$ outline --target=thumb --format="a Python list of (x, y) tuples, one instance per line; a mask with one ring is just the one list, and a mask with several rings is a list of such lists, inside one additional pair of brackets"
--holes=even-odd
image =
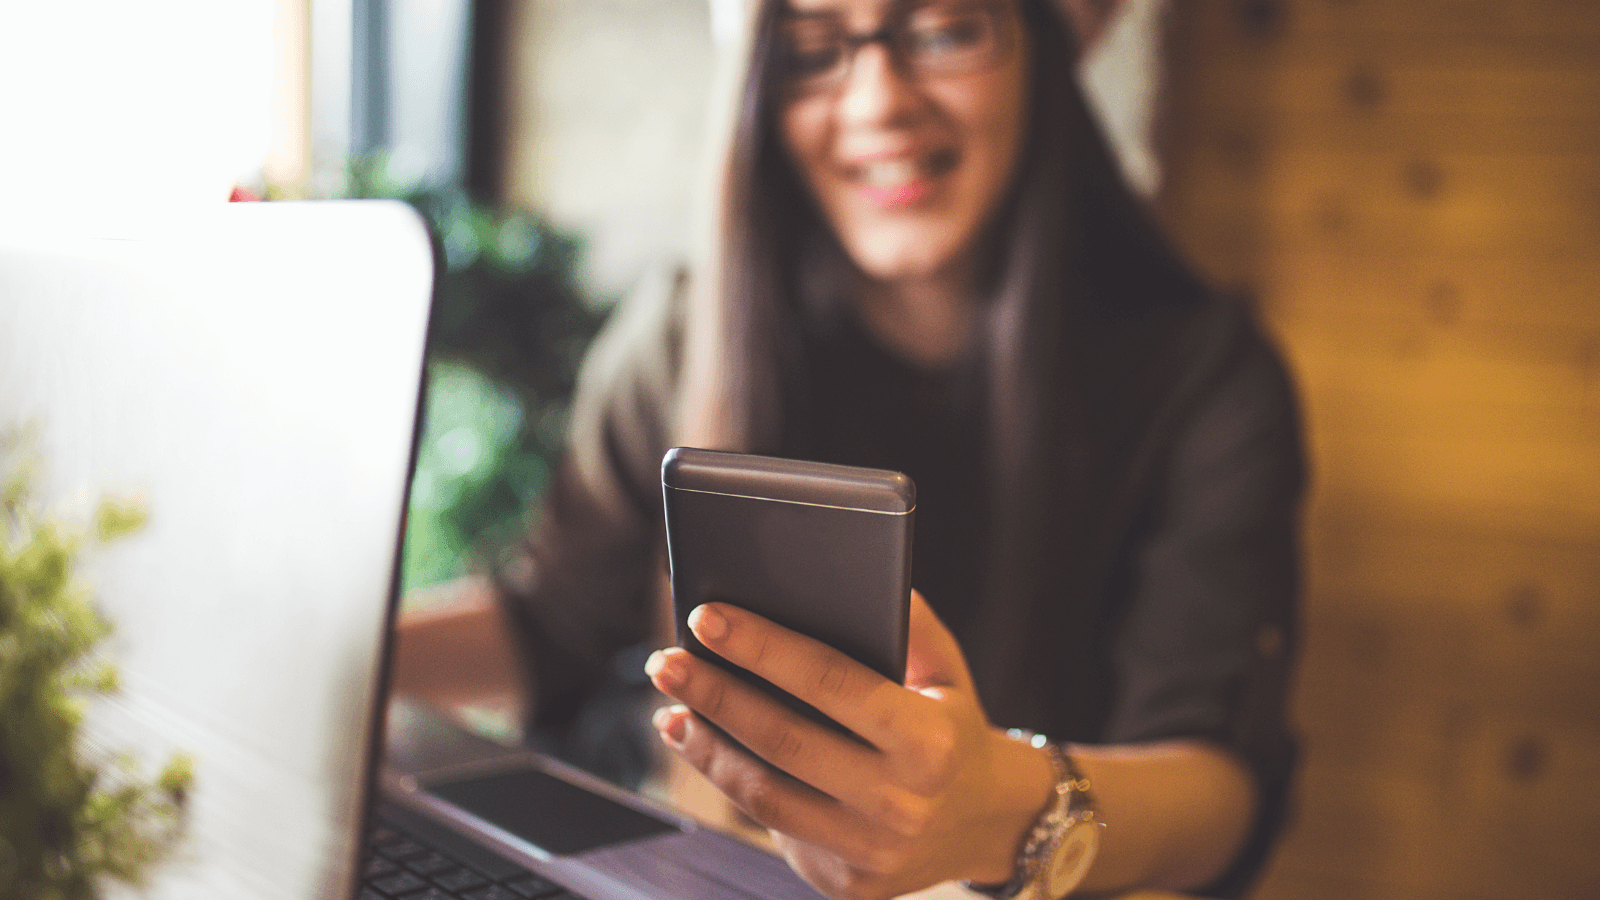
[(910, 607), (907, 652), (906, 686), (914, 690), (929, 688), (943, 688), (967, 691), (971, 689), (971, 677), (962, 651), (954, 637), (919, 593), (912, 590)]

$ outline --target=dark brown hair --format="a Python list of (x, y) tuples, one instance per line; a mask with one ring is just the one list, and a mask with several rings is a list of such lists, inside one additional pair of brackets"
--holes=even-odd
[[(1107, 448), (1081, 438), (1094, 432), (1116, 441), (1100, 424), (1094, 385), (1107, 379), (1105, 334), (1140, 323), (1152, 306), (1190, 303), (1205, 295), (1150, 219), (1145, 204), (1130, 191), (1076, 81), (1076, 42), (1059, 6), (1050, 0), (1017, 0), (1031, 49), (1027, 140), (1016, 173), (986, 236), (995, 249), (982, 336), (989, 373), (989, 451), (997, 516), (984, 601), (983, 639), (966, 648), (992, 713), (1018, 692), (990, 649), (1007, 646), (1022, 623), (1015, 611), (1061, 569), (1039, 563), (1060, 550), (1041, 545), (1042, 522), (1064, 503), (1079, 502)], [(722, 185), (714, 302), (722, 315), (719, 349), (726, 372), (723, 432), (738, 449), (775, 450), (782, 372), (799, 320), (819, 303), (814, 272), (849, 263), (784, 151), (777, 121), (781, 92), (775, 58), (783, 1), (761, 3), (734, 109)]]

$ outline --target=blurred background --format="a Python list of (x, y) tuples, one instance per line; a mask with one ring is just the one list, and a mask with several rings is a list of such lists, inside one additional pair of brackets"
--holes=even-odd
[[(1297, 817), (1258, 897), (1471, 899), (1600, 897), (1600, 421), (1600, 4), (1579, 0), (1064, 0), (1092, 40), (1083, 75), (1136, 183), (1204, 274), (1257, 307), (1299, 376), (1316, 473), (1306, 533), (1305, 647), (1296, 703), (1305, 748)], [(0, 203), (8, 215), (148, 218), (243, 192), (268, 199), (403, 196), (429, 218), (445, 262), (428, 419), (406, 578), (413, 588), (460, 572), (472, 552), (525, 526), (561, 437), (573, 366), (611, 302), (687, 251), (712, 82), (739, 21), (740, 0), (105, 0), (75, 4), (8, 4), (0, 13)]]

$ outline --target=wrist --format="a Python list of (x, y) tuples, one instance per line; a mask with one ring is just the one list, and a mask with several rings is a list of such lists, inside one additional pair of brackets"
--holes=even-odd
[(1009, 879), (1001, 883), (966, 882), (967, 887), (1003, 900), (1057, 900), (1073, 892), (1083, 883), (1097, 856), (1103, 826), (1090, 793), (1090, 785), (1063, 750), (1041, 735), (1020, 728), (1006, 732), (1006, 737), (1043, 751), (1052, 770), (1053, 778), (1051, 798), (1026, 835)]
[(1010, 738), (1002, 730), (990, 730), (994, 765), (990, 768), (996, 775), (991, 784), (991, 810), (984, 833), (994, 838), (984, 842), (981, 854), (967, 880), (976, 884), (1004, 884), (1015, 876), (1020, 853), (1035, 824), (1054, 800), (1056, 780), (1052, 763), (1044, 750)]

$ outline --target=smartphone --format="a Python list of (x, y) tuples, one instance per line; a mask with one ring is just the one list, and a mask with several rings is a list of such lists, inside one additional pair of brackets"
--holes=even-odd
[(662, 459), (662, 477), (671, 583), (678, 644), (765, 690), (792, 709), (839, 730), (844, 729), (807, 704), (704, 648), (687, 628), (687, 613), (702, 603), (718, 601), (741, 607), (837, 649), (897, 683), (904, 683), (916, 487), (908, 476), (892, 471), (689, 448), (673, 448)]

